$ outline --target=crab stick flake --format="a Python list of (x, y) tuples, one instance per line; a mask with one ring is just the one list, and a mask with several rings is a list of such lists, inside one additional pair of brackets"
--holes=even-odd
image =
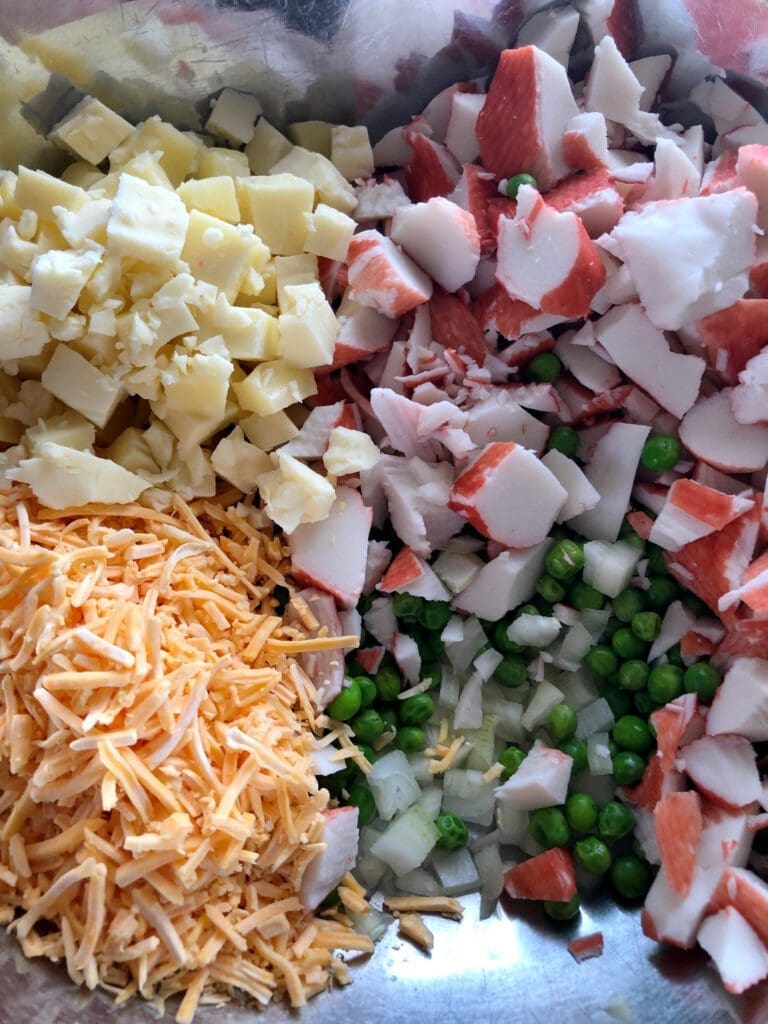
[(389, 239), (373, 229), (355, 234), (350, 243), (348, 254), (348, 274), (352, 297), (363, 305), (371, 307), (386, 316), (397, 317), (430, 299), (432, 292), (432, 283), (425, 273)]
[(712, 735), (736, 733), (757, 743), (768, 739), (768, 665), (762, 658), (736, 658), (726, 673), (713, 701), (707, 719), (707, 734)]
[(504, 890), (512, 899), (529, 899), (565, 902), (573, 898), (576, 892), (575, 872), (573, 858), (569, 851), (561, 848), (554, 848), (517, 864), (504, 874)]
[(714, 912), (727, 907), (733, 907), (745, 918), (760, 937), (763, 943), (768, 944), (768, 886), (751, 871), (745, 868), (729, 867), (723, 871), (709, 904), (709, 909)]
[(568, 212), (577, 214), (591, 238), (595, 238), (604, 233), (609, 233), (616, 226), (624, 211), (623, 199), (614, 186), (606, 170), (600, 169), (589, 171), (567, 178), (546, 193), (545, 202), (559, 212)]
[(706, 317), (696, 323), (696, 330), (703, 343), (709, 365), (721, 381), (729, 385), (737, 385), (739, 375), (754, 356), (758, 355), (768, 343), (768, 298), (745, 298), (722, 310)]
[(700, 727), (694, 725), (697, 720), (698, 700), (695, 694), (685, 694), (654, 712), (650, 718), (656, 731), (658, 753), (663, 771), (669, 771), (674, 765), (679, 749), (685, 741), (689, 742), (703, 733), (703, 722), (699, 718)]
[(405, 546), (393, 560), (378, 586), (379, 590), (385, 593), (408, 593), (431, 600), (448, 600), (450, 595), (437, 576), (425, 561)]
[(423, 203), (434, 197), (445, 196), (453, 190), (459, 178), (459, 167), (454, 158), (443, 145), (435, 142), (418, 132), (406, 131), (405, 138), (412, 151), (412, 155), (405, 166), (406, 188), (411, 199), (416, 203)]
[(608, 163), (607, 126), (604, 116), (596, 111), (578, 113), (568, 123), (562, 141), (564, 159), (572, 170), (594, 171), (604, 169)]
[(658, 873), (647, 895), (641, 921), (644, 934), (655, 941), (661, 941), (687, 950), (693, 947), (697, 933), (719, 881), (723, 868), (704, 868), (696, 865), (690, 887), (686, 895), (681, 895), (672, 888), (663, 867)]
[(699, 195), (712, 195), (729, 191), (736, 187), (740, 184), (737, 177), (736, 164), (738, 154), (736, 150), (727, 149), (715, 159), (709, 162), (705, 168), (700, 187)]
[(689, 479), (681, 479), (674, 482), (668, 490), (665, 502), (654, 523), (649, 536), (650, 541), (669, 551), (677, 551), (685, 545), (724, 528), (753, 507), (754, 501), (744, 497), (725, 494)]
[(697, 937), (698, 943), (712, 958), (727, 991), (739, 995), (768, 976), (768, 951), (760, 937), (743, 916), (733, 907), (727, 907), (706, 919), (700, 927)]
[(454, 295), (449, 295), (441, 289), (436, 289), (427, 306), (432, 338), (449, 349), (462, 350), (481, 367), (489, 351), (480, 325), (470, 308)]
[(756, 196), (758, 203), (757, 225), (764, 231), (768, 227), (768, 145), (750, 144), (739, 147), (736, 159), (736, 173), (738, 184), (747, 188)]
[(447, 292), (454, 292), (473, 278), (480, 258), (480, 239), (473, 215), (440, 195), (427, 201), (399, 208), (392, 218), (390, 237), (425, 271)]
[(701, 801), (699, 795), (693, 791), (665, 794), (654, 809), (656, 836), (663, 868), (670, 886), (674, 892), (684, 897), (690, 892), (696, 863), (696, 854), (702, 831)]
[(733, 810), (745, 807), (760, 798), (761, 792), (758, 770), (755, 763), (756, 755), (751, 743), (743, 737), (732, 735), (717, 736), (703, 736), (687, 746), (681, 754), (681, 762), (685, 771), (702, 794), (717, 805)]
[(592, 934), (584, 936), (580, 936), (570, 941), (567, 946), (569, 952), (578, 963), (582, 963), (586, 960), (602, 956), (604, 951), (604, 937), (602, 932), (597, 932)]

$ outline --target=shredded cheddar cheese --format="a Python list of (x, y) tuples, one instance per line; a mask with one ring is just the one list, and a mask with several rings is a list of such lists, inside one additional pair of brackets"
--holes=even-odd
[[(309, 639), (283, 623), (273, 587), (285, 583), (286, 557), (280, 542), (247, 506), (230, 506), (233, 494), (189, 506), (177, 497), (170, 513), (137, 505), (56, 510), (40, 508), (29, 490), (16, 487), (0, 494), (0, 915), (28, 954), (60, 959), (77, 985), (102, 986), (123, 1002), (135, 993), (158, 1003), (182, 993), (176, 1020), (190, 1022), (200, 1000), (221, 1000), (236, 990), (263, 1005), (284, 991), (297, 1007), (336, 978), (347, 979), (334, 950), (370, 951), (371, 942), (343, 922), (305, 915), (298, 897), (304, 870), (321, 848), (327, 792), (318, 788), (311, 761), (315, 716), (312, 683), (290, 657), (296, 652), (349, 644), (350, 638)], [(345, 905), (360, 914), (367, 909), (363, 891), (349, 875), (343, 888)], [(309, 609), (301, 609), (304, 626), (314, 625)]]

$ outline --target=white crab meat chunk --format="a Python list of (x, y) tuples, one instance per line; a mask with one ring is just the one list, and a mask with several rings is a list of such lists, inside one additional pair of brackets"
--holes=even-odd
[(707, 918), (700, 927), (697, 938), (700, 946), (711, 956), (728, 992), (740, 994), (768, 976), (768, 951), (759, 936), (739, 912), (734, 907), (728, 907)]
[(609, 154), (607, 138), (607, 128), (605, 118), (600, 112), (582, 112), (574, 116), (568, 123), (563, 138), (563, 154), (568, 165), (575, 170), (588, 170), (601, 169), (607, 166), (609, 161)]
[(763, 350), (751, 358), (738, 376), (739, 381), (730, 394), (730, 403), (735, 420), (741, 424), (748, 425), (768, 422), (768, 350)]
[(425, 202), (402, 207), (396, 210), (392, 219), (390, 237), (425, 271), (447, 292), (453, 292), (474, 278), (480, 256), (480, 240), (473, 215), (445, 198), (438, 196)]
[(680, 440), (692, 454), (718, 469), (728, 473), (754, 472), (762, 469), (768, 460), (768, 427), (754, 424), (740, 424), (734, 417), (730, 399), (733, 390), (725, 389), (706, 397), (700, 398), (682, 420), (679, 430)]
[(764, 231), (768, 226), (768, 146), (756, 144), (740, 146), (736, 162), (736, 171), (738, 183), (744, 186), (754, 193), (758, 202), (758, 226)]
[(733, 809), (744, 807), (759, 799), (762, 793), (758, 770), (755, 762), (756, 754), (751, 742), (742, 736), (732, 735), (705, 736), (688, 745), (681, 753), (681, 759), (686, 773), (702, 794), (720, 806)]
[(479, 157), (479, 147), (476, 131), (477, 119), (486, 98), (483, 94), (457, 91), (452, 94), (450, 113), (446, 131), (445, 142), (447, 148), (456, 158), (460, 164), (471, 163)]
[(709, 735), (737, 734), (755, 742), (768, 741), (768, 662), (759, 658), (736, 658), (727, 672), (716, 694), (707, 717), (706, 730)]
[(531, 598), (535, 591), (535, 584), (543, 572), (545, 556), (552, 542), (543, 541), (535, 546), (513, 551), (504, 551), (483, 566), (468, 585), (454, 598), (453, 607), (458, 610), (491, 621), (497, 621), (510, 611)]
[(418, 266), (389, 239), (374, 229), (357, 233), (350, 242), (348, 253), (348, 275), (352, 298), (362, 305), (369, 306), (386, 316), (397, 317), (429, 300), (433, 291), (432, 281)]
[(692, 948), (701, 922), (706, 912), (709, 901), (718, 883), (722, 869), (717, 867), (706, 869), (696, 865), (689, 892), (684, 896), (674, 891), (661, 867), (647, 895), (642, 918), (643, 930), (649, 938), (686, 949)]
[(542, 458), (542, 462), (557, 479), (567, 492), (567, 498), (557, 517), (557, 522), (564, 522), (595, 507), (600, 500), (600, 495), (574, 460), (553, 449), (547, 452)]
[(601, 497), (596, 506), (571, 520), (571, 526), (586, 538), (613, 542), (617, 539), (628, 505), (641, 452), (650, 431), (650, 427), (634, 424), (614, 423), (597, 442), (585, 469), (586, 477)]
[(450, 593), (433, 570), (426, 562), (407, 547), (403, 547), (391, 563), (378, 585), (378, 589), (385, 593), (407, 593), (430, 600), (446, 601), (450, 599)]
[(495, 791), (496, 799), (500, 808), (512, 810), (531, 810), (560, 804), (565, 800), (573, 763), (572, 758), (558, 750), (550, 748), (540, 740), (537, 740), (515, 774)]
[(649, 540), (668, 551), (676, 551), (685, 545), (723, 528), (753, 507), (755, 501), (736, 495), (728, 495), (689, 479), (679, 479), (672, 484), (667, 493), (666, 499), (651, 529)]
[(346, 873), (351, 870), (356, 862), (359, 838), (358, 823), (358, 811), (356, 807), (345, 806), (323, 812), (324, 821), (323, 838), (324, 847), (310, 863), (303, 876), (300, 894), (302, 904), (306, 910), (314, 910), (322, 901), (341, 881)]

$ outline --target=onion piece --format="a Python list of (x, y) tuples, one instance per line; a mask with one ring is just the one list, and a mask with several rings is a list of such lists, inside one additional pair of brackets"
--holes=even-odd
[(385, 821), (390, 821), (397, 813), (405, 810), (418, 799), (421, 791), (406, 756), (402, 751), (395, 750), (376, 760), (366, 779), (374, 797), (379, 815)]
[(503, 878), (504, 870), (498, 846), (494, 845), (487, 845), (478, 850), (475, 854), (474, 860), (480, 879), (482, 896), (489, 901), (494, 901), (499, 897), (503, 889)]
[(577, 715), (576, 739), (585, 740), (596, 732), (604, 732), (610, 730), (615, 723), (615, 718), (608, 702), (601, 697), (581, 710)]
[(480, 887), (480, 878), (471, 854), (464, 848), (454, 852), (435, 849), (430, 856), (430, 864), (436, 875), (443, 894), (452, 896), (475, 891)]
[(552, 707), (563, 702), (563, 692), (549, 682), (543, 681), (536, 687), (529, 703), (522, 717), (522, 725), (527, 732), (532, 733), (535, 729), (544, 724)]
[(495, 804), (494, 790), (496, 783), (486, 783), (480, 771), (468, 769), (451, 769), (444, 775), (443, 792), (443, 810), (457, 815), (466, 821), (487, 827), (492, 824)]
[(395, 887), (401, 891), (410, 894), (429, 897), (443, 894), (443, 890), (439, 882), (430, 872), (423, 868), (417, 867), (403, 875), (395, 878)]
[(553, 617), (529, 614), (523, 614), (517, 617), (507, 630), (507, 636), (509, 640), (522, 645), (543, 648), (549, 646), (557, 637), (562, 627), (561, 621)]
[(587, 756), (590, 772), (594, 775), (610, 775), (613, 770), (612, 759), (609, 744), (609, 732), (593, 732), (587, 739)]
[(382, 835), (373, 845), (371, 852), (392, 868), (396, 875), (401, 876), (421, 865), (435, 846), (438, 836), (437, 828), (421, 806), (414, 804), (402, 814), (395, 818)]

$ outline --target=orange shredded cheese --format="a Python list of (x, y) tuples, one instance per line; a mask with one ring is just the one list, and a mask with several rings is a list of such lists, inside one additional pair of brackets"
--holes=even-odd
[[(313, 729), (324, 721), (312, 708), (313, 686), (291, 657), (301, 651), (350, 646), (357, 638), (309, 638), (283, 624), (273, 592), (289, 568), (279, 538), (253, 525), (244, 506), (230, 507), (231, 495), (189, 506), (177, 497), (169, 513), (135, 504), (55, 511), (40, 507), (28, 489), (16, 486), (0, 494), (0, 919), (9, 924), (27, 954), (62, 959), (76, 984), (106, 987), (121, 1003), (136, 994), (158, 1003), (181, 993), (178, 1022), (191, 1022), (199, 1003), (220, 1001), (236, 991), (263, 1005), (284, 992), (296, 1008), (344, 973), (333, 950), (371, 951), (371, 941), (340, 921), (329, 922), (304, 913), (298, 896), (304, 870), (322, 846), (323, 815), (328, 799), (312, 772)], [(344, 896), (357, 913), (367, 909), (363, 890), (348, 875)], [(316, 625), (308, 609), (299, 608), (304, 626)], [(339, 737), (350, 753), (357, 753), (346, 730)]]

